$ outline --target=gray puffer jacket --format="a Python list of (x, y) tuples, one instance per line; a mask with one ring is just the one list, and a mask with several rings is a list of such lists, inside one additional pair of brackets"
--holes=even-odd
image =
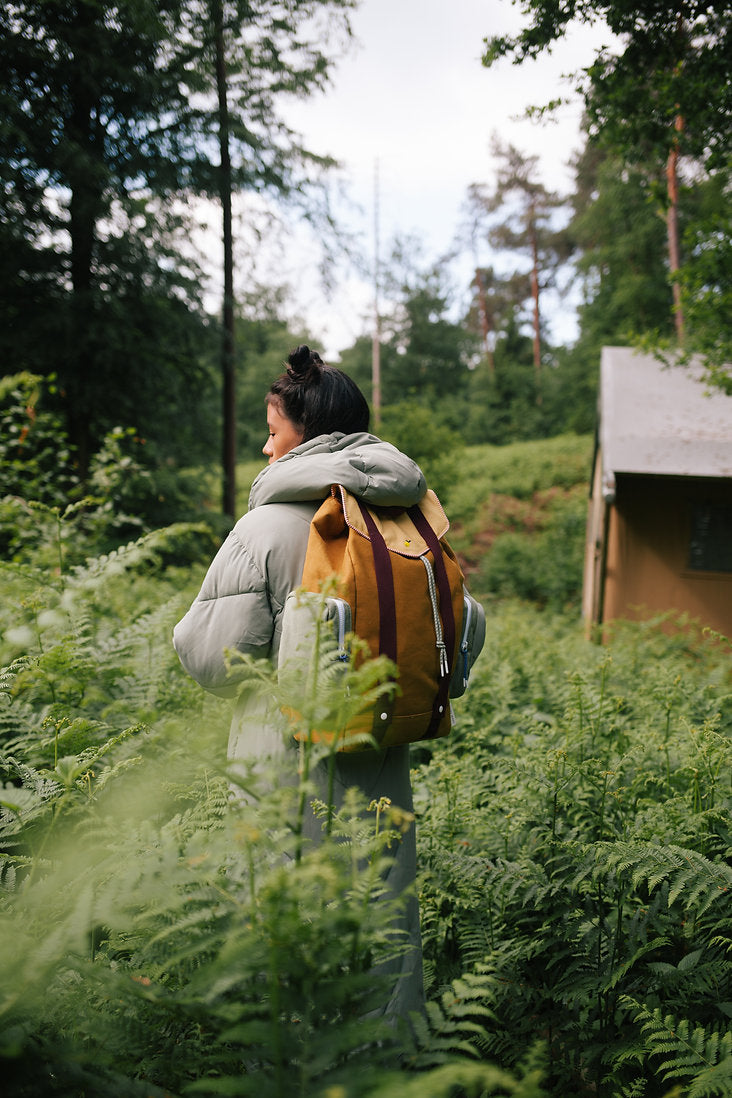
[(235, 691), (227, 677), (224, 653), (227, 648), (275, 660), (279, 649), (280, 621), (287, 593), (300, 583), (311, 519), (333, 484), (339, 484), (373, 505), (409, 507), (419, 500), (427, 488), (419, 466), (396, 448), (371, 434), (335, 434), (319, 436), (295, 448), (260, 473), (251, 487), (248, 511), (236, 524), (211, 565), (196, 600), (174, 631), (174, 644), (185, 670), (204, 688), (224, 695)]

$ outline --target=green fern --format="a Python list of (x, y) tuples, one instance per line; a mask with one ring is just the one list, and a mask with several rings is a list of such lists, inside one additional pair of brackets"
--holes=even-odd
[(479, 966), (478, 971), (466, 973), (454, 980), (449, 988), (443, 991), (439, 998), (428, 1001), (426, 1017), (414, 1017), (412, 1024), (415, 1041), (415, 1049), (408, 1059), (409, 1066), (419, 1069), (432, 1067), (458, 1055), (476, 1058), (486, 1045), (486, 1031), (494, 1029), (499, 1023), (488, 1004), (496, 977), (486, 966)]
[[(226, 767), (227, 703), (206, 695), (183, 675), (170, 642), (171, 627), (197, 590), (198, 578), (169, 564), (194, 553), (194, 528), (170, 528), (85, 564), (69, 517), (60, 570), (56, 551), (50, 570), (0, 565), (0, 741), (3, 809), (0, 818), (0, 1054), (11, 1069), (45, 1058), (45, 1075), (3, 1075), (21, 1093), (25, 1081), (43, 1095), (190, 1092), (354, 1098), (462, 1093), (541, 1094), (540, 1077), (552, 1098), (661, 1098), (672, 1086), (685, 1097), (723, 1094), (729, 1085), (729, 1048), (721, 1021), (729, 1018), (732, 923), (729, 886), (732, 726), (728, 652), (696, 635), (666, 636), (645, 625), (619, 626), (611, 649), (586, 645), (578, 625), (513, 605), (490, 608), (487, 653), (459, 710), (453, 737), (415, 749), (414, 783), (428, 1008), (410, 1037), (363, 1018), (381, 994), (370, 965), (393, 948), (376, 913), (388, 833), (399, 826), (381, 815), (378, 840), (362, 804), (335, 816), (326, 802), (318, 809), (333, 839), (319, 853), (295, 850), (297, 805), (314, 795), (308, 781), (287, 789), (278, 773), (247, 777), (248, 804), (231, 801)], [(326, 664), (309, 721), (344, 711)], [(261, 665), (251, 671), (265, 690), (279, 690)], [(354, 689), (378, 691), (378, 674)], [(539, 1035), (545, 1050), (524, 1064)]]
[(682, 900), (685, 909), (693, 911), (696, 918), (700, 918), (712, 904), (720, 902), (729, 906), (732, 901), (732, 867), (722, 862), (712, 862), (696, 851), (672, 845), (661, 846), (653, 843), (639, 843), (617, 842), (612, 844), (600, 843), (595, 849), (596, 862), (602, 874), (613, 868), (622, 873), (628, 873), (634, 888), (644, 885), (650, 894), (663, 882), (669, 883), (668, 906)]
[(726, 1098), (732, 1091), (732, 1032), (728, 1029), (710, 1029), (699, 1025), (694, 1026), (686, 1019), (679, 1019), (671, 1014), (664, 1014), (660, 1008), (649, 1009), (645, 1006), (625, 997), (624, 1004), (631, 1009), (644, 1037), (648, 1055), (654, 1058), (663, 1057), (656, 1069), (667, 1083), (685, 1080), (685, 1098)]

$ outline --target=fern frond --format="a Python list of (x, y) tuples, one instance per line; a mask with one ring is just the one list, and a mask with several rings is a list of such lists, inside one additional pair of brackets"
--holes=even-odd
[(687, 1085), (689, 1098), (722, 1098), (729, 1093), (728, 1085), (732, 1077), (732, 1034), (729, 1030), (707, 1029), (700, 1025), (693, 1026), (687, 1019), (680, 1019), (671, 1014), (665, 1014), (658, 1006), (652, 1010), (628, 997), (622, 997), (622, 1002), (631, 1009), (644, 1037), (648, 1055), (663, 1058), (657, 1069), (664, 1080), (673, 1082), (691, 1078)]
[(83, 565), (75, 565), (67, 578), (67, 586), (72, 590), (97, 590), (105, 581), (136, 568), (157, 561), (167, 552), (174, 553), (178, 544), (191, 538), (204, 536), (208, 543), (211, 537), (210, 527), (200, 523), (177, 523), (166, 527), (150, 531), (133, 541), (108, 553), (91, 558)]
[(486, 1043), (487, 1032), (500, 1025), (490, 1004), (494, 999), (497, 982), (495, 973), (486, 966), (480, 966), (476, 971), (464, 973), (442, 992), (440, 998), (428, 1001), (426, 1018), (415, 1017), (413, 1021), (415, 1033), (416, 1046), (412, 1061), (414, 1066), (422, 1069), (443, 1062), (449, 1057), (457, 1055), (477, 1057)]
[(705, 1068), (689, 1083), (685, 1098), (728, 1098), (732, 1091), (732, 1055), (727, 1054), (724, 1059), (710, 1067)]
[(613, 869), (620, 873), (628, 873), (635, 888), (644, 885), (650, 893), (663, 882), (669, 882), (668, 905), (681, 900), (685, 909), (693, 910), (698, 919), (714, 902), (729, 901), (732, 896), (732, 867), (720, 861), (714, 863), (697, 851), (677, 846), (643, 842), (597, 843), (595, 850), (597, 866), (603, 872)]
[(642, 959), (669, 945), (667, 937), (656, 937), (638, 946), (631, 956), (621, 962), (612, 973), (607, 983), (607, 989), (614, 989), (624, 981), (629, 971)]

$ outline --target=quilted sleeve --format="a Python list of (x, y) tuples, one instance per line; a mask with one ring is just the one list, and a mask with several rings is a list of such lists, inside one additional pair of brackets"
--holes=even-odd
[(265, 575), (240, 535), (237, 527), (229, 535), (211, 564), (198, 595), (187, 613), (174, 629), (173, 642), (184, 669), (202, 686), (215, 693), (227, 695), (235, 693), (236, 687), (231, 677), (227, 677), (225, 650), (232, 649), (258, 657), (265, 657), (269, 654), (274, 625)]
[(342, 439), (342, 449), (321, 450), (316, 441), (312, 449), (296, 448), (263, 470), (253, 482), (250, 497), (250, 507), (287, 501), (322, 500), (328, 496), (332, 485), (340, 484), (353, 494), (376, 506), (410, 507), (421, 499), (427, 487), (423, 473), (414, 461), (390, 444), (369, 434), (346, 436), (322, 436), (325, 440)]

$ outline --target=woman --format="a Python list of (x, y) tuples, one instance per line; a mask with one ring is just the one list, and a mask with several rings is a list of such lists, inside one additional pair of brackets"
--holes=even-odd
[[(174, 631), (174, 645), (185, 668), (203, 687), (218, 693), (232, 693), (224, 650), (233, 649), (276, 662), (281, 632), (281, 618), (287, 594), (300, 584), (311, 520), (335, 483), (374, 506), (411, 507), (427, 491), (424, 477), (414, 462), (391, 445), (368, 433), (369, 409), (363, 394), (347, 374), (324, 364), (319, 355), (303, 345), (289, 355), (286, 372), (275, 381), (266, 396), (268, 435), (263, 451), (270, 463), (252, 484), (248, 511), (237, 523), (211, 565), (196, 600)], [(381, 751), (337, 755), (334, 800), (338, 807), (347, 788), (357, 785), (369, 801), (384, 797), (410, 813), (412, 808), (408, 745)], [(419, 914), (416, 896), (409, 897), (404, 924), (410, 948), (390, 969), (398, 979), (384, 1013), (401, 1016), (423, 1007)], [(242, 696), (236, 706), (229, 743), (229, 757), (233, 764), (276, 755), (282, 742), (261, 712), (253, 715), (250, 700)], [(413, 825), (402, 840), (386, 884), (396, 895), (413, 886), (416, 872), (415, 834)], [(321, 827), (312, 816), (307, 823), (308, 836), (317, 842)], [(324, 791), (326, 780), (324, 764), (315, 776)]]

